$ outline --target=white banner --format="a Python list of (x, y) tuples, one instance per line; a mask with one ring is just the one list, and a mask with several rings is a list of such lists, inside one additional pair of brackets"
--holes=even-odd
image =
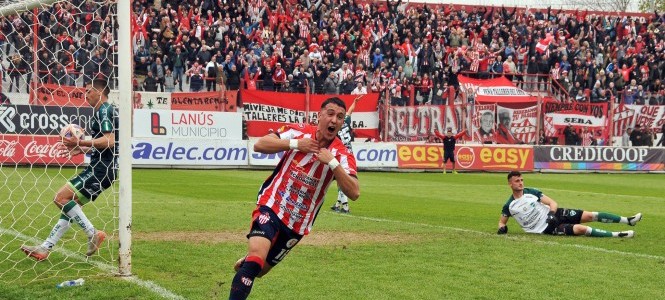
[(242, 113), (227, 112), (189, 111), (134, 109), (134, 137), (141, 137), (191, 138), (210, 139), (242, 140)]
[(249, 165), (256, 166), (276, 166), (279, 162), (283, 155), (283, 152), (272, 154), (265, 154), (254, 151), (254, 144), (259, 139), (255, 139), (248, 141), (249, 147), (248, 146), (249, 152)]
[(597, 117), (592, 115), (572, 114), (566, 114), (552, 113), (552, 124), (558, 126), (566, 126), (571, 123), (574, 126), (597, 127), (605, 126), (605, 117)]
[[(396, 144), (392, 143), (378, 143), (354, 142), (352, 145), (358, 168), (398, 168)], [(253, 151), (255, 140), (253, 140), (249, 142), (249, 164), (253, 166), (276, 166), (279, 162), (283, 155), (283, 152), (274, 154), (265, 154)]]
[(398, 168), (397, 149), (396, 144), (392, 143), (370, 143), (372, 142), (362, 143), (352, 143), (353, 150), (357, 163), (357, 168), (380, 168), (384, 167), (389, 168)]
[(132, 154), (133, 164), (142, 165), (186, 165), (209, 166), (247, 166), (248, 160), (248, 156), (247, 141), (238, 140), (234, 141), (203, 139), (150, 138), (138, 138), (134, 137), (132, 145)]
[(134, 109), (157, 109), (166, 110), (171, 109), (171, 93), (161, 92), (134, 92)]

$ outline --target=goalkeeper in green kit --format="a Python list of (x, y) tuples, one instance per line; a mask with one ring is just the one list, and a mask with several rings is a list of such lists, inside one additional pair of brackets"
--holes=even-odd
[(524, 187), (524, 181), (519, 171), (513, 171), (508, 174), (508, 181), (513, 193), (503, 207), (499, 223), (498, 234), (506, 234), (508, 230), (507, 224), (509, 217), (513, 217), (526, 233), (576, 236), (581, 235), (595, 237), (611, 237), (630, 238), (635, 235), (633, 230), (614, 232), (598, 229), (580, 224), (590, 222), (615, 223), (621, 223), (635, 226), (642, 218), (641, 212), (631, 217), (624, 217), (604, 212), (592, 212), (575, 209), (559, 208), (557, 203), (537, 189)]
[(106, 189), (111, 186), (116, 177), (117, 164), (118, 122), (118, 114), (116, 108), (111, 104), (107, 102), (109, 90), (106, 80), (94, 79), (86, 88), (86, 100), (94, 110), (94, 114), (90, 119), (89, 129), (92, 140), (80, 140), (75, 136), (63, 138), (60, 150), (71, 156), (86, 153), (90, 154), (90, 163), (84, 170), (61, 187), (56, 194), (53, 201), (62, 214), (47, 238), (41, 245), (31, 246), (24, 245), (20, 248), (25, 254), (39, 261), (45, 260), (54, 246), (70, 227), (70, 223), (74, 222), (81, 226), (88, 238), (86, 255), (90, 256), (96, 253), (102, 243), (106, 238), (106, 233), (95, 228), (82, 210), (82, 206), (89, 202), (94, 200)]

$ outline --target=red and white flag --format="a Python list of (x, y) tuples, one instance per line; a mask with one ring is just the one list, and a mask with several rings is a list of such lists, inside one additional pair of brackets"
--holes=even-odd
[(536, 47), (536, 51), (541, 55), (547, 52), (548, 49), (551, 42), (551, 39), (542, 39), (537, 43)]

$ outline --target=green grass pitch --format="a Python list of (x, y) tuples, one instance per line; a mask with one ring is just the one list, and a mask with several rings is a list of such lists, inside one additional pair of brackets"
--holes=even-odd
[[(633, 228), (622, 224), (591, 223), (594, 227), (611, 230), (636, 230), (634, 239), (611, 239), (530, 235), (523, 233), (513, 219), (509, 223), (510, 233), (506, 236), (495, 235), (502, 205), (510, 194), (505, 173), (468, 173), (464, 174), (360, 172), (361, 198), (351, 204), (351, 215), (336, 214), (329, 209), (336, 197), (336, 185), (332, 185), (311, 234), (265, 277), (256, 280), (250, 299), (660, 299), (665, 291), (665, 174), (525, 174), (525, 186), (539, 188), (563, 207), (612, 212), (627, 216), (639, 212), (644, 214), (643, 221)], [(233, 273), (232, 264), (246, 252), (246, 235), (259, 186), (268, 175), (268, 171), (222, 170), (134, 170), (132, 271), (141, 282), (153, 283), (184, 299), (227, 299)], [(58, 213), (50, 202), (55, 191), (74, 170), (19, 169), (14, 172), (1, 172), (0, 181), (7, 186), (0, 189), (0, 267), (0, 299), (163, 299), (161, 295), (136, 283), (111, 276), (105, 268), (116, 264), (109, 259), (117, 257), (117, 243), (105, 244), (105, 248), (89, 262), (79, 261), (85, 237), (75, 223), (60, 247), (46, 262), (36, 263), (25, 258), (18, 248), (25, 238), (44, 238), (52, 226), (50, 219)], [(113, 232), (112, 210), (96, 211), (99, 202), (83, 209), (94, 214), (96, 225), (105, 218), (104, 229)], [(39, 205), (19, 204), (23, 195), (8, 196), (10, 186), (28, 185), (35, 181), (35, 187), (25, 189), (31, 201)], [(63, 289), (54, 288), (58, 282), (79, 277), (87, 279), (85, 286)], [(15, 220), (18, 211), (27, 211), (22, 220)], [(31, 193), (36, 189), (47, 191), (40, 195)], [(35, 276), (53, 275), (34, 280)]]

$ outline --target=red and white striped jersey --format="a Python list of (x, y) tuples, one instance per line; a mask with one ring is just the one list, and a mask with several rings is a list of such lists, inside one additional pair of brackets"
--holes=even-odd
[(306, 39), (309, 35), (310, 32), (309, 25), (308, 23), (304, 21), (300, 21), (299, 26), (299, 37), (302, 38)]
[[(302, 152), (295, 150), (287, 150), (271, 175), (266, 180), (259, 191), (257, 205), (270, 207), (286, 226), (301, 235), (307, 235), (310, 231), (316, 217), (323, 203), (328, 188), (334, 178), (333, 173), (327, 164), (321, 163), (315, 154)], [(357, 174), (356, 162), (354, 157), (337, 136), (328, 148), (333, 155), (348, 174), (353, 176)], [(315, 139), (317, 127), (312, 125), (298, 124), (282, 126), (277, 132), (282, 140), (309, 138)]]

